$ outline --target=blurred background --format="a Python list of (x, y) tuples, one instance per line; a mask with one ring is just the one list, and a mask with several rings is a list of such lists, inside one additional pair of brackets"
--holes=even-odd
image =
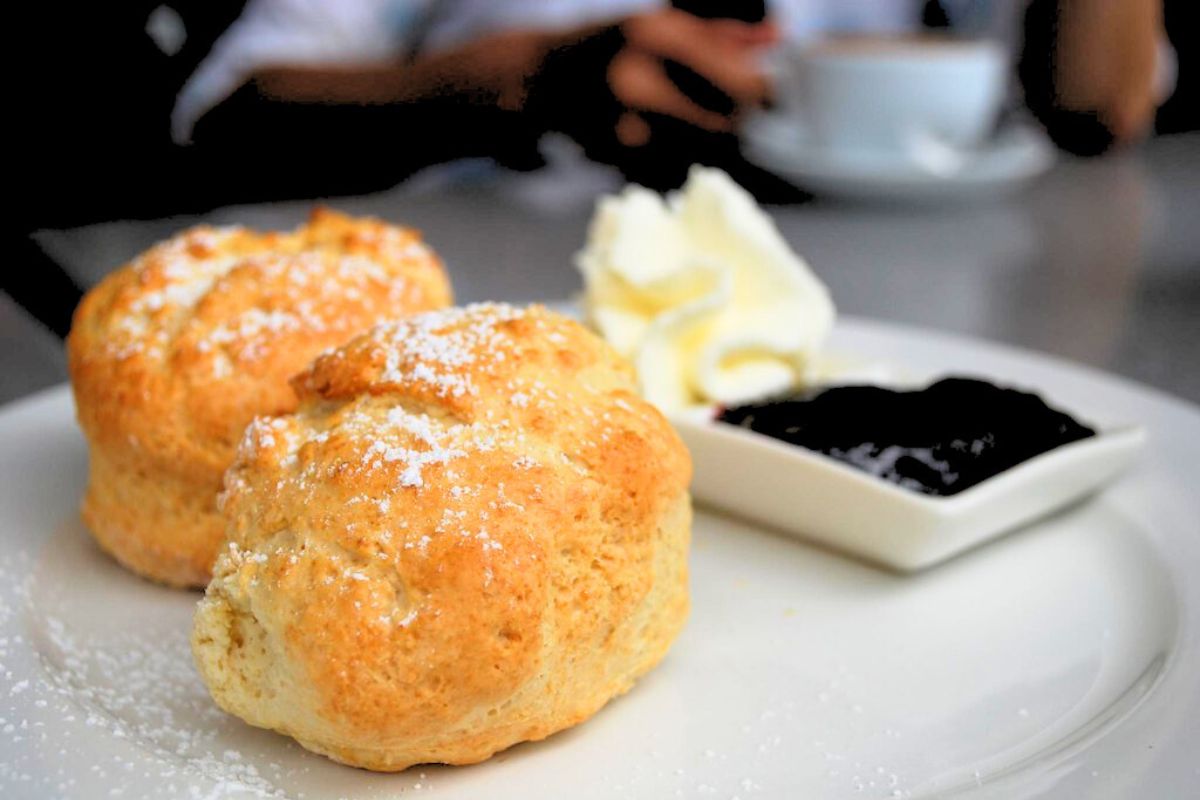
[(721, 167), (764, 202), (790, 242), (831, 287), (840, 311), (974, 335), (1063, 355), (1200, 402), (1200, 81), (1196, 29), (1184, 0), (676, 0), (671, 3), (630, 0), (175, 0), (62, 7), (23, 3), (10, 29), (24, 39), (12, 84), (16, 97), (15, 213), (0, 305), (0, 402), (66, 379), (61, 341), (81, 292), (150, 244), (196, 221), (272, 228), (296, 225), (316, 200), (420, 228), (446, 261), (461, 299), (561, 300), (580, 288), (571, 258), (583, 243), (595, 199), (630, 180), (663, 191), (679, 186), (692, 162)]

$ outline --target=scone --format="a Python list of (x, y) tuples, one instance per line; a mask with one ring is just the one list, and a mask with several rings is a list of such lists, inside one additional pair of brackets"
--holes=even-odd
[(309, 749), (351, 765), (392, 772), (419, 763), (472, 764), (518, 742), (536, 740), (585, 720), (662, 659), (685, 622), (688, 606), (686, 561), (690, 532), (690, 456), (662, 414), (637, 396), (632, 370), (610, 347), (583, 327), (537, 306), (482, 305), (425, 314), (383, 325), (318, 360), (294, 381), (302, 401), (297, 413), (256, 420), (248, 429), (221, 495), (230, 538), (195, 618), (192, 645), (199, 671), (219, 706), (254, 725), (287, 733)]
[(82, 506), (84, 521), (102, 547), (135, 572), (173, 586), (205, 586), (224, 533), (215, 500), (244, 428), (257, 415), (289, 411), (298, 403), (288, 380), (322, 351), (341, 344), (381, 320), (448, 305), (452, 293), (441, 263), (414, 231), (318, 209), (307, 224), (292, 232), (260, 233), (240, 228), (195, 227), (159, 244), (114, 273), (88, 293), (76, 311), (68, 344), (68, 357), (79, 422), (89, 443), (90, 475)]

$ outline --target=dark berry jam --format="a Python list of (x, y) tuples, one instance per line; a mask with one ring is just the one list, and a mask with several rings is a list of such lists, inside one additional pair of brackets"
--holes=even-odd
[(1051, 408), (1037, 395), (975, 379), (950, 376), (919, 390), (899, 391), (870, 385), (833, 387), (806, 394), (722, 410), (718, 419), (825, 455), (910, 490), (929, 495), (952, 496), (1037, 455), (1063, 445), (1095, 435), (1095, 431), (1061, 411)]

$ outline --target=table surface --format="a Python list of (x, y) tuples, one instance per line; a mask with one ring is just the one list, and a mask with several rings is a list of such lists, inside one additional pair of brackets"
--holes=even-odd
[[(1109, 371), (1198, 403), (1200, 395), (1200, 134), (1158, 138), (1134, 150), (1088, 161), (1063, 157), (1051, 171), (1017, 194), (973, 202), (917, 206), (865, 206), (823, 201), (769, 209), (787, 239), (829, 285), (840, 312), (959, 333), (1043, 351)], [(420, 228), (448, 264), (459, 301), (561, 299), (577, 293), (581, 285), (572, 257), (582, 244), (596, 197), (621, 185), (613, 171), (572, 158), (558, 142), (550, 168), (532, 174), (510, 173), (480, 162), (461, 162), (433, 169), (385, 193), (332, 200), (329, 204), (352, 213), (367, 213)], [(113, 223), (38, 234), (41, 245), (85, 287), (175, 229), (198, 222), (288, 228), (304, 218), (312, 202), (288, 202), (224, 208), (200, 217)], [(0, 334), (5, 342), (0, 363), (0, 403), (66, 379), (61, 343), (0, 294)]]

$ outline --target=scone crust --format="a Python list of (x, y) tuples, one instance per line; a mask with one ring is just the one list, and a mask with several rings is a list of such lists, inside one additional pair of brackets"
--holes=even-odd
[(690, 530), (690, 456), (664, 417), (637, 396), (631, 369), (610, 347), (579, 325), (540, 307), (485, 305), (424, 314), (378, 328), (318, 360), (295, 381), (302, 403), (295, 414), (255, 420), (227, 476), (223, 504), (230, 540), (196, 616), (192, 643), (200, 671), (219, 705), (255, 725), (288, 733), (308, 748), (353, 765), (392, 772), (419, 763), (473, 764), (519, 741), (537, 740), (587, 718), (661, 659), (685, 622), (688, 606), (686, 559)]
[(448, 305), (452, 296), (443, 266), (415, 231), (317, 208), (308, 223), (290, 232), (260, 233), (242, 228), (194, 227), (158, 245), (110, 275), (86, 295), (76, 312), (66, 348), (78, 419), (90, 447), (90, 476), (82, 507), (84, 521), (103, 547), (134, 572), (171, 585), (204, 586), (224, 531), (214, 501), (243, 429), (257, 415), (292, 410), (298, 402), (288, 381), (316, 355), (385, 319)]

